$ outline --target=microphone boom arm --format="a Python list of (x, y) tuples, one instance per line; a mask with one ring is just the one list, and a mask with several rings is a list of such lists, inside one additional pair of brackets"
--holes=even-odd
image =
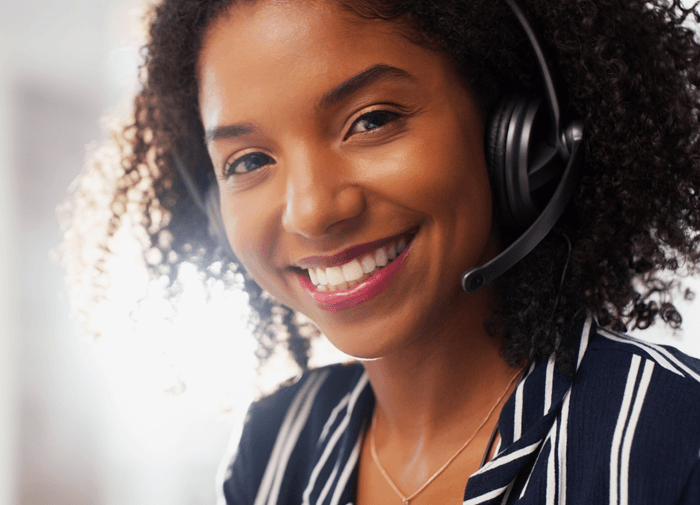
[(515, 241), (497, 256), (481, 266), (472, 268), (464, 273), (461, 280), (463, 289), (468, 293), (476, 293), (486, 285), (505, 272), (521, 260), (539, 244), (554, 226), (564, 210), (573, 193), (578, 177), (579, 166), (583, 154), (579, 152), (582, 143), (583, 127), (581, 121), (575, 121), (567, 127), (563, 140), (568, 144), (570, 154), (567, 166), (553, 195), (544, 209), (532, 225)]

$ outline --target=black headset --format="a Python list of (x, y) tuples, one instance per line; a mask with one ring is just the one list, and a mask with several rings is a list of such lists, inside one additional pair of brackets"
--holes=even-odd
[[(563, 129), (560, 128), (560, 111), (554, 86), (543, 52), (526, 17), (513, 0), (505, 0), (516, 16), (533, 48), (542, 76), (549, 116), (544, 111), (542, 98), (522, 95), (510, 95), (498, 102), (486, 125), (485, 150), (495, 209), (503, 225), (526, 231), (503, 251), (485, 264), (466, 271), (461, 278), (462, 288), (469, 293), (475, 293), (520, 261), (550, 232), (563, 212), (573, 193), (583, 152), (580, 148), (583, 137), (583, 124), (576, 119)], [(203, 195), (179, 156), (173, 152), (175, 165), (195, 203), (208, 218), (210, 234), (233, 259), (234, 255), (227, 239), (221, 213), (217, 183), (212, 181)], [(538, 202), (546, 201), (553, 185), (554, 191), (543, 210), (539, 212)]]
[[(546, 102), (549, 109), (549, 117), (542, 111), (542, 98), (522, 95), (508, 95), (496, 105), (486, 127), (485, 152), (490, 178), (495, 209), (503, 225), (526, 230), (503, 251), (484, 265), (470, 269), (461, 276), (462, 288), (469, 293), (475, 293), (520, 261), (550, 232), (563, 212), (573, 193), (582, 157), (583, 124), (577, 119), (562, 129), (560, 125), (560, 112), (552, 77), (542, 50), (530, 25), (521, 9), (511, 0), (505, 0), (522, 26), (534, 51), (544, 84)], [(557, 185), (545, 208), (539, 213), (537, 203), (545, 200), (553, 185)]]

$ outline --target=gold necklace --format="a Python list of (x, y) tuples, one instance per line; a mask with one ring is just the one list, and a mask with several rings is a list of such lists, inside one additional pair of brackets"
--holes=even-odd
[(419, 494), (445, 470), (473, 440), (481, 429), (489, 420), (498, 405), (504, 397), (517, 377), (520, 373), (520, 371), (512, 376), (507, 386), (475, 431), (457, 451), (418, 489), (409, 496), (404, 496), (390, 477), (380, 462), (376, 452), (375, 440), (376, 426), (376, 416), (373, 417), (371, 429), (370, 444), (370, 450), (373, 460), (380, 472), (388, 483), (400, 498), (404, 505), (409, 505), (409, 502)]

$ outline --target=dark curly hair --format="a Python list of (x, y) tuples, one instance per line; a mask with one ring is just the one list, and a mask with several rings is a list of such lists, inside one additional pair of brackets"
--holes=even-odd
[[(556, 229), (530, 254), (496, 282), (497, 307), (488, 328), (505, 336), (504, 355), (512, 365), (528, 359), (544, 359), (556, 351), (559, 365), (565, 370), (571, 361), (570, 343), (583, 314), (593, 314), (600, 324), (618, 330), (649, 327), (658, 316), (676, 328), (682, 321), (671, 302), (672, 284), (658, 277), (663, 270), (697, 273), (700, 256), (700, 159), (698, 106), (700, 78), (700, 49), (692, 24), (700, 19), (697, 7), (685, 8), (679, 0), (521, 0), (556, 74), (565, 115), (581, 118), (585, 125), (585, 160), (577, 189)], [(140, 221), (150, 272), (175, 282), (175, 267), (182, 261), (195, 261), (210, 278), (228, 278), (241, 283), (249, 295), (263, 360), (282, 339), (301, 368), (307, 368), (309, 340), (297, 317), (262, 291), (240, 266), (206, 270), (210, 264), (228, 260), (210, 236), (206, 216), (199, 210), (174, 164), (184, 164), (202, 192), (211, 181), (214, 173), (203, 141), (203, 127), (199, 117), (196, 67), (204, 31), (236, 2), (232, 0), (164, 0), (151, 11), (149, 39), (143, 50), (142, 88), (135, 98), (133, 119), (114, 136), (113, 143), (119, 147), (120, 169), (108, 171), (103, 163), (95, 163), (98, 176), (110, 182), (109, 220), (97, 260), (83, 266), (83, 272), (96, 289), (104, 285), (104, 264), (112, 253), (110, 242), (129, 212)], [(492, 0), (361, 1), (335, 0), (361, 17), (396, 20), (403, 33), (417, 43), (441, 49), (451, 55), (486, 113), (497, 98), (513, 91), (537, 93), (541, 86), (533, 55), (522, 30), (505, 2)], [(504, 241), (513, 233), (503, 229)]]

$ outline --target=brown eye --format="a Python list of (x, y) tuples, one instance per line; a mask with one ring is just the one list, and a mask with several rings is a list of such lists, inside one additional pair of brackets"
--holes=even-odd
[(368, 132), (379, 128), (393, 120), (397, 119), (399, 115), (393, 112), (384, 110), (376, 110), (374, 111), (368, 112), (360, 116), (353, 124), (348, 134), (349, 135)]
[(237, 174), (241, 174), (251, 172), (269, 164), (273, 164), (276, 162), (271, 157), (264, 153), (260, 152), (252, 152), (235, 159), (231, 163), (227, 164), (224, 171), (226, 176), (231, 176)]

